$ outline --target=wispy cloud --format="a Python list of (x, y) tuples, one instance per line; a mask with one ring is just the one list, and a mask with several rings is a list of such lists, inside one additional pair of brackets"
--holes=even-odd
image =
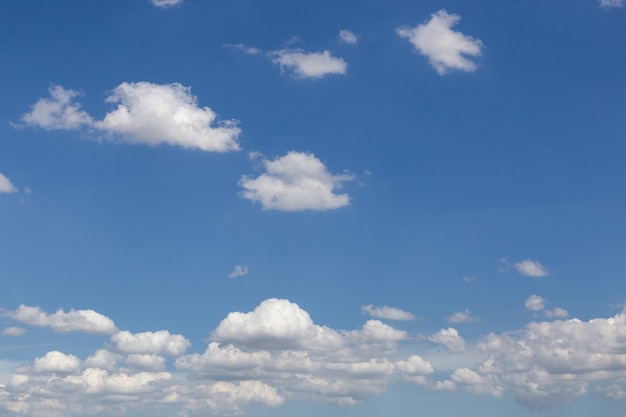
[(467, 309), (461, 312), (456, 312), (446, 318), (446, 321), (450, 323), (471, 323), (479, 321), (479, 319), (471, 314), (470, 310)]
[(415, 320), (415, 315), (411, 313), (398, 308), (390, 307), (386, 306), (378, 307), (374, 307), (372, 304), (368, 305), (362, 306), (362, 312), (370, 315), (370, 317), (391, 320), (397, 320), (402, 321)]
[(57, 86), (52, 86), (49, 90), (51, 97), (39, 99), (33, 106), (31, 111), (20, 118), (23, 124), (50, 130), (78, 130), (95, 131), (116, 142), (140, 144), (154, 146), (165, 144), (208, 151), (223, 152), (240, 149), (236, 139), (241, 131), (232, 120), (217, 122), (217, 114), (208, 107), (199, 107), (195, 96), (191, 94), (190, 88), (177, 83), (160, 85), (146, 82), (129, 83), (125, 82), (116, 87), (106, 99), (106, 103), (117, 104), (116, 108), (110, 112), (101, 120), (97, 120), (81, 109), (80, 104), (73, 102), (80, 93)]
[(601, 7), (608, 8), (623, 7), (624, 5), (624, 0), (599, 0), (599, 3)]
[(344, 29), (343, 29), (339, 31), (338, 38), (343, 42), (347, 44), (357, 44), (358, 40), (358, 38), (356, 34), (350, 30)]
[(244, 189), (241, 193), (242, 197), (261, 204), (262, 208), (286, 211), (317, 210), (327, 210), (339, 208), (349, 204), (350, 200), (348, 194), (338, 194), (334, 191), (341, 186), (343, 182), (353, 180), (354, 176), (350, 174), (332, 175), (320, 160), (311, 153), (290, 151), (284, 156), (269, 160), (265, 159), (261, 161), (266, 172), (253, 179), (244, 175), (238, 183)]
[(476, 64), (465, 56), (477, 56), (481, 54), (481, 49), (483, 45), (481, 41), (450, 29), (460, 21), (460, 16), (448, 13), (445, 8), (431, 15), (431, 19), (426, 23), (413, 27), (402, 26), (396, 29), (396, 33), (400, 36), (408, 39), (418, 52), (428, 58), (430, 63), (441, 76), (451, 70), (476, 71)]
[(549, 310), (545, 308), (546, 301), (543, 297), (533, 294), (526, 299), (524, 304), (526, 308), (530, 311), (537, 313), (542, 312), (545, 317), (549, 318), (562, 319), (567, 318), (569, 314), (567, 310), (558, 307), (552, 310)]
[(152, 0), (152, 4), (156, 7), (159, 7), (164, 8), (173, 6), (179, 4), (183, 2), (183, 0)]
[(236, 265), (233, 270), (233, 271), (228, 274), (228, 278), (231, 279), (247, 275), (249, 271), (248, 267), (243, 265)]

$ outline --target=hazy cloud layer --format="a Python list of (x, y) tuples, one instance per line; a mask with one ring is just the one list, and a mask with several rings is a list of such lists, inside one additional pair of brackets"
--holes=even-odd
[(0, 174), (0, 193), (13, 193), (17, 192), (17, 189), (6, 176), (1, 173)]
[(23, 124), (42, 128), (46, 130), (74, 130), (79, 129), (94, 133), (104, 134), (107, 139), (118, 142), (141, 144), (154, 146), (162, 144), (219, 152), (238, 150), (237, 138), (241, 131), (232, 120), (217, 122), (217, 114), (208, 107), (199, 107), (195, 96), (191, 95), (190, 88), (177, 83), (160, 85), (146, 82), (123, 83), (116, 87), (105, 101), (118, 106), (101, 120), (96, 120), (84, 111), (74, 100), (79, 94), (75, 91), (65, 89), (61, 86), (52, 86), (49, 90), (51, 97), (39, 99), (33, 106), (30, 112), (20, 117)]
[(261, 161), (266, 172), (255, 178), (243, 176), (238, 184), (244, 189), (241, 193), (242, 197), (261, 204), (263, 209), (271, 209), (284, 211), (325, 210), (340, 208), (349, 204), (350, 200), (348, 194), (336, 194), (336, 189), (340, 188), (343, 182), (353, 180), (355, 176), (348, 174), (334, 175), (328, 172), (326, 167), (315, 155), (308, 153), (291, 151), (284, 156), (269, 160), (265, 159)]
[(347, 73), (347, 64), (343, 59), (333, 56), (329, 51), (317, 52), (305, 52), (299, 49), (282, 49), (282, 50), (271, 52), (270, 55), (274, 63), (280, 66), (281, 70), (291, 73), (295, 78), (306, 79), (319, 79), (331, 74), (338, 74), (342, 75)]
[(392, 320), (398, 320), (402, 321), (409, 320), (415, 320), (414, 314), (405, 311), (397, 308), (385, 306), (379, 307), (375, 307), (372, 305), (366, 305), (362, 307), (363, 313), (367, 313), (373, 318), (378, 318)]
[(477, 56), (481, 54), (482, 42), (479, 40), (450, 29), (460, 21), (460, 15), (450, 14), (443, 9), (431, 15), (431, 19), (426, 23), (413, 27), (402, 26), (396, 29), (396, 33), (400, 36), (408, 39), (416, 51), (428, 58), (430, 63), (441, 76), (451, 70), (476, 71), (476, 64), (466, 56)]

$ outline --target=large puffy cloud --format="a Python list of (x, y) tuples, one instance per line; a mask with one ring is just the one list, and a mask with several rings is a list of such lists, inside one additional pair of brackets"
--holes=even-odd
[(48, 314), (39, 307), (20, 305), (15, 311), (8, 312), (8, 316), (15, 320), (26, 324), (43, 327), (51, 327), (55, 332), (64, 333), (78, 331), (93, 334), (114, 334), (117, 330), (113, 320), (93, 310), (72, 310), (65, 312), (61, 309), (52, 314)]
[(17, 192), (17, 189), (6, 176), (1, 173), (0, 174), (0, 193), (13, 193)]
[[(112, 344), (98, 350), (84, 360), (55, 350), (37, 359), (32, 364), (18, 367), (5, 385), (0, 385), (0, 415), (41, 416), (77, 416), (105, 412), (120, 415), (150, 414), (211, 415), (229, 416), (242, 414), (252, 405), (276, 407), (291, 399), (313, 400), (345, 405), (355, 404), (385, 390), (391, 381), (406, 381), (428, 385), (428, 377), (435, 371), (429, 362), (415, 354), (398, 358), (398, 344), (409, 337), (406, 333), (376, 320), (369, 320), (358, 330), (335, 330), (315, 323), (307, 312), (288, 300), (268, 299), (248, 313), (235, 312), (228, 315), (213, 332), (211, 341), (203, 353), (183, 354), (189, 342), (166, 331), (140, 333), (118, 332), (112, 338)], [(172, 355), (176, 372), (169, 372), (167, 360), (161, 355)]]
[(419, 53), (427, 57), (430, 63), (441, 76), (451, 70), (473, 71), (476, 69), (476, 64), (465, 56), (479, 56), (483, 45), (481, 41), (450, 29), (460, 21), (460, 16), (448, 13), (443, 9), (431, 15), (430, 21), (415, 27), (398, 27), (395, 32), (400, 36), (407, 38)]
[(255, 178), (242, 177), (239, 184), (243, 189), (241, 196), (254, 202), (260, 202), (263, 209), (272, 209), (284, 211), (321, 210), (335, 209), (348, 205), (350, 201), (348, 194), (338, 194), (334, 191), (341, 186), (343, 182), (354, 179), (353, 175), (349, 174), (335, 175), (329, 173), (326, 167), (315, 155), (308, 153), (291, 151), (284, 156), (262, 162), (266, 172)]
[(477, 345), (487, 355), (487, 359), (474, 370), (465, 368), (457, 369), (448, 382), (454, 386), (471, 392), (496, 395), (508, 390), (517, 401), (531, 409), (549, 408), (574, 399), (586, 393), (590, 383), (610, 383), (609, 387), (599, 387), (610, 397), (623, 387), (617, 383), (623, 380), (626, 373), (626, 313), (622, 312), (613, 317), (593, 319), (585, 322), (578, 319), (560, 320), (549, 322), (531, 322), (520, 331), (489, 335)]
[(275, 64), (279, 65), (282, 70), (291, 71), (296, 78), (307, 79), (318, 79), (330, 74), (346, 74), (347, 70), (347, 64), (343, 59), (335, 57), (328, 51), (318, 52), (307, 52), (297, 49), (284, 49), (270, 53)]
[(196, 97), (191, 94), (190, 88), (177, 83), (160, 85), (146, 82), (125, 83), (115, 87), (105, 102), (117, 104), (116, 108), (110, 112), (101, 120), (97, 120), (82, 110), (74, 100), (78, 95), (77, 91), (65, 89), (61, 86), (51, 86), (50, 91), (51, 99), (42, 98), (33, 105), (31, 112), (23, 115), (21, 119), (24, 124), (49, 130), (64, 129), (80, 129), (97, 132), (114, 141), (155, 146), (165, 144), (208, 151), (223, 152), (239, 149), (237, 138), (241, 131), (231, 119), (217, 123), (217, 114), (208, 107), (199, 107)]
[(150, 354), (174, 356), (178, 356), (184, 353), (192, 343), (182, 335), (172, 334), (166, 330), (161, 330), (156, 332), (152, 332), (132, 333), (128, 331), (121, 331), (111, 336), (111, 340), (119, 351), (130, 354)]
[(378, 307), (374, 307), (372, 304), (368, 305), (362, 306), (362, 312), (368, 314), (374, 318), (378, 318), (390, 320), (398, 320), (402, 321), (411, 320), (415, 320), (415, 316), (411, 313), (397, 308), (386, 306)]

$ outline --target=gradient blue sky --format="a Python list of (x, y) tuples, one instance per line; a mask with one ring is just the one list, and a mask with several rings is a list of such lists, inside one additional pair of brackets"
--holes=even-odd
[(619, 0), (436, 1), (134, 0), (23, 0), (0, 5), (0, 339), (0, 416), (320, 416), (553, 416), (626, 415), (626, 216), (626, 116), (626, 2)]

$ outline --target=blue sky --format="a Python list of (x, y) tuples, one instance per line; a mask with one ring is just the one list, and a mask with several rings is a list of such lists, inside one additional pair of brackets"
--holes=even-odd
[(626, 411), (625, 213), (626, 97), (626, 2), (619, 0), (438, 1), (126, 0), (49, 2), (26, 0), (0, 5), (0, 120), (0, 416), (318, 416), (434, 416), (623, 416)]

